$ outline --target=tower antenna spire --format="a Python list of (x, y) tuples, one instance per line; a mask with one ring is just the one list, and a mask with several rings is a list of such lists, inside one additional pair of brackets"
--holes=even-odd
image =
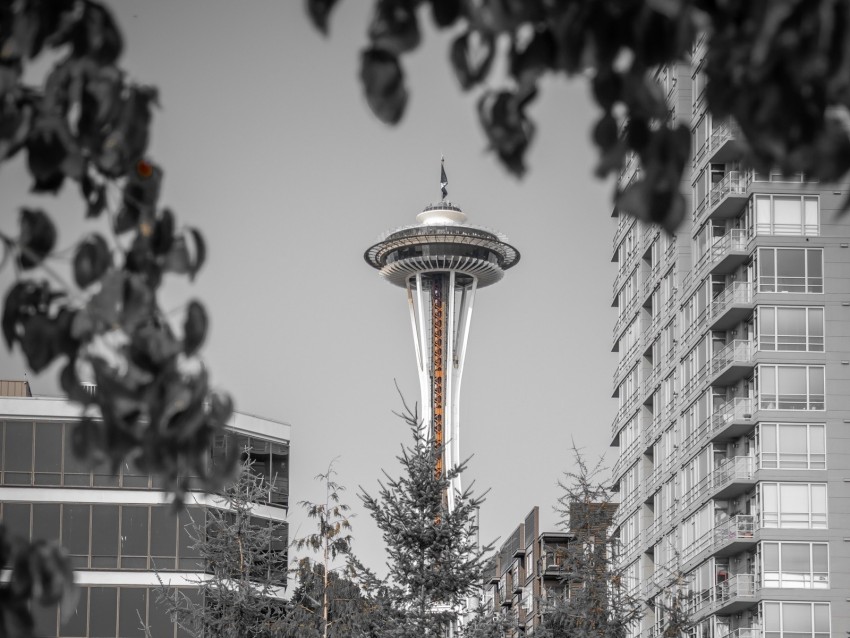
[(448, 193), (447, 189), (448, 181), (445, 170), (444, 165), (444, 156), (441, 155), (441, 169), (440, 182), (441, 194), (442, 196), (441, 201), (445, 201)]

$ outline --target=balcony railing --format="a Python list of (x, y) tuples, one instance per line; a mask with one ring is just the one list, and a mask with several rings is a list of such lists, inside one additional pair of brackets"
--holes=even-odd
[(712, 301), (709, 314), (712, 327), (716, 329), (717, 324), (729, 310), (731, 306), (738, 304), (748, 304), (753, 302), (753, 284), (750, 282), (734, 282), (728, 286)]
[(762, 638), (762, 633), (760, 628), (756, 627), (751, 627), (749, 628), (738, 628), (718, 638)]
[(735, 515), (717, 526), (714, 531), (714, 535), (713, 546), (715, 549), (732, 542), (744, 540), (745, 541), (752, 541), (756, 530), (756, 520), (754, 515)]
[(722, 603), (729, 602), (737, 598), (748, 597), (754, 597), (756, 589), (756, 575), (741, 573), (734, 576), (722, 583), (716, 584), (716, 603)]
[(712, 433), (716, 433), (721, 430), (734, 421), (751, 419), (753, 414), (754, 404), (753, 400), (749, 398), (734, 398), (718, 407), (711, 416), (711, 427)]
[(751, 456), (738, 456), (730, 458), (725, 461), (712, 472), (712, 491), (716, 494), (737, 482), (744, 482), (753, 480), (755, 469), (755, 459)]
[(735, 363), (743, 363), (747, 364), (752, 361), (753, 353), (753, 342), (750, 340), (733, 340), (712, 357), (711, 362), (710, 373), (713, 378), (729, 366)]
[(739, 213), (739, 206), (733, 204), (733, 200), (746, 195), (749, 184), (750, 173), (741, 171), (728, 171), (720, 181), (713, 185), (707, 196), (699, 204), (694, 211), (693, 220), (698, 226), (707, 217), (729, 218)]
[(708, 140), (707, 147), (707, 151), (711, 160), (718, 162), (723, 162), (734, 159), (728, 150), (721, 155), (717, 154), (726, 147), (724, 146), (729, 142), (736, 139), (740, 139), (741, 135), (741, 131), (737, 124), (729, 122), (725, 122), (715, 127)]

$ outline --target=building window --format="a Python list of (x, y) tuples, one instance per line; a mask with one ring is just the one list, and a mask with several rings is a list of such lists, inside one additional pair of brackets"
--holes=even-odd
[(636, 364), (629, 372), (618, 387), (619, 406), (622, 408), (629, 404), (636, 396), (638, 388), (638, 367)]
[(762, 512), (761, 523), (764, 528), (784, 528), (825, 529), (827, 525), (827, 484), (789, 483), (761, 483), (761, 508)]
[(761, 547), (762, 586), (780, 588), (813, 588), (824, 589), (829, 587), (828, 543), (782, 542), (762, 542)]
[(762, 615), (764, 626), (764, 638), (830, 638), (830, 608), (829, 603), (791, 602), (766, 602), (762, 603)]
[(778, 195), (754, 195), (755, 215), (755, 230), (757, 235), (774, 235), (815, 236), (819, 234), (819, 200), (816, 196)]
[(761, 469), (826, 469), (825, 438), (825, 424), (761, 423), (759, 427), (758, 449)]
[(619, 311), (621, 314), (625, 312), (632, 300), (636, 297), (638, 288), (638, 281), (637, 268), (635, 268), (626, 279), (618, 294), (618, 301)]
[(823, 293), (823, 249), (786, 248), (759, 248), (758, 253), (758, 293), (779, 293), (783, 292), (800, 293)]
[(824, 307), (772, 306), (759, 306), (757, 310), (758, 326), (758, 349), (764, 351), (824, 351)]
[(712, 503), (708, 503), (695, 513), (683, 521), (681, 525), (681, 550), (683, 559), (687, 560), (707, 547), (711, 541), (713, 528), (713, 514)]
[(778, 410), (824, 410), (824, 366), (777, 365), (761, 364), (757, 369), (759, 409)]

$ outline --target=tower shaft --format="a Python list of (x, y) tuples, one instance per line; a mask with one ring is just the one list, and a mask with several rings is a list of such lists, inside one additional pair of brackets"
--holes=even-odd
[[(408, 297), (420, 385), (420, 393), (422, 408), (422, 436), (439, 450), (435, 463), (435, 475), (444, 476), (459, 465), (459, 408), (460, 390), (477, 279), (453, 271), (417, 274), (408, 281)], [(456, 494), (461, 490), (460, 477), (452, 477), (445, 499), (448, 508), (453, 509)]]

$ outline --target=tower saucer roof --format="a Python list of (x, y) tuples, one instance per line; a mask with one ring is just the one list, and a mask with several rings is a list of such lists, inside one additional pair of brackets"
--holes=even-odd
[(507, 269), (513, 267), (520, 259), (520, 253), (499, 234), (466, 223), (466, 216), (459, 207), (447, 202), (428, 205), (417, 217), (419, 224), (407, 226), (387, 233), (383, 239), (369, 248), (364, 255), (365, 260), (373, 267), (379, 270), (382, 276), (392, 283), (404, 287), (412, 276), (419, 274), (454, 271), (460, 275), (478, 279), (478, 288), (490, 285), (500, 280)]

